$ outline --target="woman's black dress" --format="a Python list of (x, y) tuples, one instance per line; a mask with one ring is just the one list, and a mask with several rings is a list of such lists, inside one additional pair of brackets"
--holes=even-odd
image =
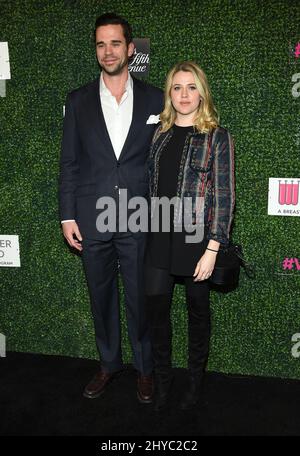
[[(150, 232), (148, 239), (147, 258), (146, 262), (157, 268), (168, 269), (171, 274), (182, 276), (192, 276), (194, 272), (196, 265), (206, 248), (208, 242), (205, 238), (201, 243), (187, 243), (185, 237), (194, 233), (181, 232), (174, 232), (173, 225), (173, 207), (171, 206), (170, 216), (171, 224), (171, 228), (170, 232)], [(193, 126), (185, 127), (180, 127), (174, 124), (172, 137), (162, 152), (159, 163), (159, 172), (158, 191), (157, 196), (160, 198), (164, 196), (170, 199), (177, 195), (177, 185), (181, 159), (183, 150), (187, 135), (195, 130)], [(160, 220), (162, 215), (160, 212)]]

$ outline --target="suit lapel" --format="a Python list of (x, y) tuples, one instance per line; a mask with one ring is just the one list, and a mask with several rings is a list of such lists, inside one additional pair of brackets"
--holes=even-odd
[(139, 123), (141, 123), (141, 119), (144, 108), (144, 96), (143, 98), (144, 90), (142, 86), (141, 88), (140, 82), (133, 77), (133, 108), (132, 119), (130, 127), (124, 144), (120, 155), (120, 159), (122, 158), (138, 134), (140, 129)]
[(100, 97), (99, 78), (97, 78), (88, 96), (87, 102), (88, 104), (88, 108), (87, 112), (91, 113), (90, 114), (90, 121), (92, 125), (96, 131), (99, 138), (105, 149), (112, 153), (115, 158), (115, 154), (113, 148), (106, 125), (102, 109)]

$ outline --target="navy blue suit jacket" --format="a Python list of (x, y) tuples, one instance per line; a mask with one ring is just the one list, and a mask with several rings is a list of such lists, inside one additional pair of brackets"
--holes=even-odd
[(92, 82), (68, 94), (66, 102), (60, 167), (59, 192), (60, 220), (75, 219), (83, 236), (92, 239), (109, 239), (113, 233), (99, 233), (96, 227), (96, 219), (100, 212), (96, 208), (96, 203), (99, 197), (108, 196), (116, 199), (119, 189), (127, 189), (128, 197), (137, 196), (147, 196), (149, 187), (148, 180), (147, 160), (151, 141), (156, 125), (146, 123), (150, 115), (158, 115), (163, 109), (163, 92), (157, 88), (133, 78), (133, 112), (131, 125), (118, 161), (115, 155), (106, 126), (101, 106), (99, 87), (99, 77)]

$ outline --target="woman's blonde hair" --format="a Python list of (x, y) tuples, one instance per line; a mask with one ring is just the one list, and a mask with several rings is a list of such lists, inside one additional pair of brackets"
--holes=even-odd
[(165, 86), (165, 104), (164, 109), (160, 116), (160, 118), (162, 125), (162, 132), (164, 132), (171, 128), (175, 122), (176, 118), (176, 112), (172, 104), (171, 97), (172, 82), (175, 74), (180, 71), (190, 72), (194, 75), (195, 83), (201, 97), (201, 101), (194, 119), (194, 125), (199, 132), (205, 133), (218, 126), (219, 122), (218, 114), (214, 105), (210, 91), (209, 85), (205, 74), (201, 68), (195, 63), (191, 61), (185, 61), (176, 64), (168, 73)]

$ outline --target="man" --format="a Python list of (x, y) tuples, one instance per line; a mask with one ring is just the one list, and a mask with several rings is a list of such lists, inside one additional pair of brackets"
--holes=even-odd
[(102, 70), (100, 78), (70, 93), (67, 97), (62, 146), (60, 181), (60, 211), (63, 233), (70, 246), (81, 252), (88, 285), (94, 322), (97, 348), (100, 354), (101, 368), (84, 390), (84, 397), (95, 398), (102, 394), (107, 386), (122, 369), (122, 361), (117, 276), (119, 264), (124, 286), (128, 331), (134, 359), (133, 364), (138, 372), (137, 395), (140, 402), (145, 403), (152, 401), (153, 388), (151, 350), (144, 311), (143, 265), (146, 232), (133, 233), (119, 229), (115, 232), (97, 229), (96, 222), (99, 212), (96, 207), (97, 200), (102, 197), (111, 197), (118, 207), (121, 189), (127, 189), (128, 198), (135, 196), (147, 197), (148, 189), (147, 156), (155, 125), (147, 122), (150, 116), (159, 114), (163, 107), (163, 94), (161, 90), (131, 77), (128, 71), (128, 61), (134, 51), (131, 28), (127, 21), (112, 12), (98, 17), (95, 26), (95, 38), (97, 59)]

